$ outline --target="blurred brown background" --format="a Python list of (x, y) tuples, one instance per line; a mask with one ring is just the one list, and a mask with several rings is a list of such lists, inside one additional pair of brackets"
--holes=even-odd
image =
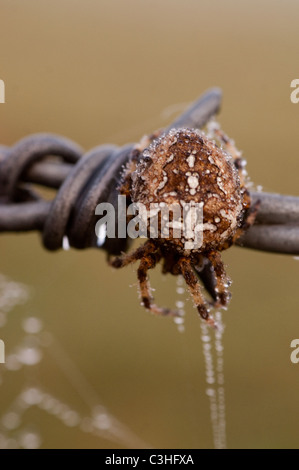
[[(106, 142), (121, 144), (139, 140), (142, 135), (164, 125), (208, 87), (217, 85), (223, 89), (224, 97), (220, 121), (224, 129), (244, 152), (252, 180), (269, 191), (298, 195), (299, 145), (298, 137), (299, 106), (290, 102), (290, 81), (298, 77), (299, 5), (294, 0), (278, 1), (163, 0), (158, 1), (80, 0), (2, 0), (0, 4), (0, 77), (6, 84), (6, 103), (0, 105), (0, 143), (8, 145), (31, 133), (48, 131), (67, 136), (87, 149)], [(46, 253), (36, 234), (0, 236), (1, 261), (0, 272), (32, 287), (35, 293), (27, 304), (12, 311), (10, 321), (0, 332), (8, 352), (20, 341), (20, 320), (30, 314), (41, 318), (100, 396), (108, 410), (151, 446), (161, 448), (209, 448), (213, 445), (200, 336), (199, 319), (189, 300), (187, 304), (186, 332), (180, 335), (171, 320), (154, 318), (141, 308), (136, 291), (136, 266), (117, 272), (107, 267), (104, 254), (98, 251)], [(290, 362), (290, 341), (299, 337), (298, 305), (299, 301), (298, 280), (299, 262), (289, 257), (233, 248), (223, 255), (233, 282), (233, 300), (224, 317), (226, 326), (224, 342), (228, 446), (233, 448), (298, 447), (298, 406), (299, 366)], [(44, 447), (115, 447), (109, 439), (95, 437), (75, 427), (70, 429), (42, 411), (30, 410), (24, 415), (24, 422), (38, 430)], [(46, 358), (31, 370), (32, 378), (56, 396), (81, 410), (80, 400), (50, 359)], [(160, 304), (173, 306), (176, 299), (174, 278), (162, 276), (157, 268), (150, 277)], [(20, 370), (1, 385), (0, 415), (21, 389), (27, 374)]]

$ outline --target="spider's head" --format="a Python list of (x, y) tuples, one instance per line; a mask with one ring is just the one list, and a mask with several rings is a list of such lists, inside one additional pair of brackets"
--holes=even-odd
[[(193, 129), (174, 129), (154, 140), (142, 153), (135, 170), (131, 175), (131, 195), (132, 201), (144, 204), (149, 214), (153, 214), (154, 207), (165, 207), (169, 209), (171, 214), (174, 206), (181, 208), (181, 218), (170, 215), (169, 234), (165, 233), (159, 224), (159, 235), (161, 243), (187, 256), (194, 252), (205, 252), (215, 249), (220, 249), (234, 234), (242, 220), (243, 214), (243, 188), (241, 188), (239, 176), (232, 157), (217, 146), (202, 133)], [(199, 210), (195, 225), (193, 219), (193, 234), (184, 229), (184, 206), (186, 215), (190, 207), (195, 207)], [(195, 227), (200, 230), (202, 236), (200, 246), (197, 239), (194, 245)], [(181, 234), (178, 238), (173, 228), (181, 228)], [(163, 212), (159, 212), (159, 222), (163, 221)], [(148, 232), (151, 239), (150, 227), (148, 222)], [(189, 211), (189, 222), (193, 217)]]

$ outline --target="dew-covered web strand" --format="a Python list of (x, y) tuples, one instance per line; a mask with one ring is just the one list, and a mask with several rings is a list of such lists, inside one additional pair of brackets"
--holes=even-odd
[[(202, 346), (205, 366), (206, 388), (206, 393), (209, 401), (210, 411), (210, 417), (213, 439), (213, 445), (215, 449), (226, 449), (226, 417), (225, 400), (224, 377), (224, 364), (223, 351), (224, 353), (223, 338), (224, 328), (221, 312), (216, 312), (215, 319), (217, 325), (217, 329), (212, 329), (207, 323), (200, 319)], [(184, 333), (185, 329), (185, 302), (184, 297), (186, 294), (185, 282), (182, 276), (178, 276), (177, 281), (176, 292), (177, 296), (176, 305), (180, 317), (174, 318), (179, 333)], [(184, 347), (184, 359), (187, 361), (187, 355)]]
[(209, 399), (210, 407), (210, 415), (213, 437), (213, 444), (215, 449), (226, 449), (226, 418), (225, 399), (224, 376), (224, 362), (223, 351), (224, 353), (223, 338), (224, 326), (222, 320), (222, 312), (216, 312), (215, 317), (217, 329), (212, 329), (203, 321), (201, 321), (202, 345), (205, 364), (206, 382), (206, 393)]
[[(186, 339), (185, 323), (186, 307), (186, 285), (182, 275), (178, 275), (176, 278), (176, 300), (175, 305), (176, 309), (180, 315), (180, 317), (174, 317), (175, 326), (179, 334), (180, 345), (179, 366), (182, 371), (183, 379), (183, 384), (182, 388), (185, 399), (184, 407), (185, 413), (185, 418), (190, 428), (194, 429), (198, 429), (198, 416), (194, 411), (198, 405), (198, 391), (194, 384), (193, 377), (192, 362), (190, 356), (191, 353), (190, 348)], [(198, 439), (196, 433), (194, 433), (194, 446), (198, 446)]]
[(177, 299), (175, 304), (177, 311), (179, 315), (180, 316), (174, 317), (174, 322), (177, 326), (178, 332), (183, 333), (185, 330), (185, 302), (184, 298), (185, 292), (184, 281), (183, 276), (179, 275), (180, 276), (177, 276), (176, 284), (176, 289)]
[[(125, 425), (112, 415), (103, 404), (96, 391), (87, 381), (76, 365), (49, 331), (45, 329), (41, 319), (30, 316), (21, 321), (22, 339), (12, 351), (6, 351), (5, 364), (1, 364), (0, 373), (0, 388), (5, 388), (5, 376), (9, 373), (16, 373), (22, 369), (30, 370), (30, 374), (24, 374), (23, 383), (12, 402), (0, 415), (0, 448), (40, 448), (43, 442), (43, 435), (42, 431), (36, 422), (26, 425), (25, 412), (33, 407), (44, 413), (55, 417), (67, 428), (76, 428), (80, 431), (129, 448), (150, 448), (150, 446), (137, 436)], [(56, 366), (60, 368), (71, 387), (70, 392), (80, 396), (85, 406), (78, 410), (56, 397), (52, 392), (39, 384), (38, 373), (33, 366), (38, 365), (42, 368), (43, 358), (49, 355), (55, 359)], [(4, 276), (0, 274), (0, 299), (2, 328), (9, 318), (8, 313), (18, 304), (28, 301), (30, 292), (26, 286), (9, 280)], [(89, 413), (81, 411), (87, 407)]]

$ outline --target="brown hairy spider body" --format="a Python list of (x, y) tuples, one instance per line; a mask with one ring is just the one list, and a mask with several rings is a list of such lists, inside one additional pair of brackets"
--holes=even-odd
[(214, 320), (209, 314), (209, 305), (202, 295), (199, 279), (199, 274), (206, 263), (210, 264), (213, 280), (213, 306), (226, 307), (230, 298), (228, 288), (230, 284), (222, 262), (220, 252), (230, 246), (254, 220), (256, 210), (250, 211), (250, 200), (246, 185), (244, 164), (232, 141), (218, 128), (212, 128), (213, 136), (224, 148), (219, 147), (202, 132), (192, 129), (175, 129), (150, 141), (141, 143), (134, 156), (126, 168), (120, 192), (125, 195), (133, 202), (141, 202), (149, 211), (152, 204), (165, 205), (169, 207), (175, 203), (183, 207), (187, 204), (200, 204), (202, 208), (202, 242), (200, 248), (188, 248), (188, 236), (174, 237), (171, 223), (167, 237), (160, 229), (158, 238), (151, 238), (150, 226), (148, 224), (148, 241), (131, 254), (125, 254), (114, 259), (111, 264), (118, 268), (140, 260), (138, 275), (141, 297), (144, 307), (154, 313), (165, 315), (178, 315), (177, 312), (156, 306), (152, 297), (147, 272), (154, 267), (159, 261), (163, 261), (162, 273), (182, 274), (201, 317), (215, 327)]

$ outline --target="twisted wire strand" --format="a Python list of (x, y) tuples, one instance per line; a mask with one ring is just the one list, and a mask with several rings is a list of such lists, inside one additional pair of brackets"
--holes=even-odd
[(240, 238), (236, 241), (239, 246), (277, 253), (295, 255), (299, 255), (299, 197), (289, 196), (285, 196), (263, 192), (251, 192), (251, 196), (253, 203), (260, 201), (260, 205), (255, 224)]
[[(120, 147), (113, 145), (102, 145), (85, 153), (78, 145), (66, 138), (50, 134), (38, 134), (24, 138), (11, 147), (0, 146), (0, 231), (7, 232), (39, 230), (42, 234), (42, 240), (45, 247), (50, 250), (61, 249), (64, 235), (68, 237), (70, 246), (80, 249), (98, 246), (94, 228), (99, 217), (95, 216), (95, 207), (101, 202), (111, 202), (117, 211), (117, 190), (123, 167), (132, 157), (135, 144), (130, 144)], [(260, 200), (260, 206), (255, 224), (238, 240), (237, 244), (244, 247), (279, 253), (299, 255), (299, 197), (288, 196), (259, 192), (250, 192), (253, 202)], [(202, 128), (209, 119), (219, 111), (221, 102), (221, 90), (214, 88), (207, 91), (166, 129), (185, 127)], [(107, 239), (101, 247), (109, 254), (118, 254), (129, 247), (129, 239)], [(55, 198), (50, 202), (34, 190), (36, 185), (57, 190)], [(209, 292), (213, 293), (213, 286), (208, 287), (211, 280), (208, 263), (200, 275)]]

